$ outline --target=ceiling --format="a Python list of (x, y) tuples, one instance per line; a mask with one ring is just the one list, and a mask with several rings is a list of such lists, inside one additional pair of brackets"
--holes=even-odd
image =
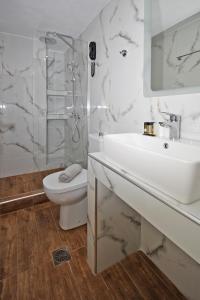
[(37, 30), (48, 30), (68, 34), (74, 37), (78, 37), (80, 33), (82, 33), (89, 23), (97, 16), (100, 11), (111, 0), (0, 0), (0, 32), (5, 32), (33, 37)]
[(152, 36), (153, 36), (163, 31), (181, 21), (199, 12), (200, 12), (200, 0), (152, 0)]

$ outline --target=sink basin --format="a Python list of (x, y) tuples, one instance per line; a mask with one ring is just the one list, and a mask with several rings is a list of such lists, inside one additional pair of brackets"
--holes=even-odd
[(145, 183), (155, 188), (182, 203), (189, 204), (200, 199), (200, 146), (179, 141), (171, 141), (155, 137), (150, 137), (134, 133), (132, 134), (120, 134), (104, 135), (104, 152), (108, 158), (117, 163), (124, 170), (130, 173)]

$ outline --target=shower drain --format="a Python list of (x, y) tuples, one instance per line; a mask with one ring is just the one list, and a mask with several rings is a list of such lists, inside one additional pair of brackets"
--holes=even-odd
[(64, 248), (59, 248), (61, 249), (58, 249), (52, 252), (53, 261), (55, 266), (56, 266), (71, 259), (71, 257), (68, 251)]

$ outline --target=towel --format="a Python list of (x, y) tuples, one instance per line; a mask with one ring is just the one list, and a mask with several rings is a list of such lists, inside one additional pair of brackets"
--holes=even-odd
[(59, 181), (61, 182), (68, 183), (74, 178), (81, 172), (82, 168), (80, 164), (74, 164), (70, 166), (63, 171), (59, 176)]

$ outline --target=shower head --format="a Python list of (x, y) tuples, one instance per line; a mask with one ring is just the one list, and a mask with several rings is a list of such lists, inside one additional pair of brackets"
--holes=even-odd
[(42, 42), (46, 42), (44, 43), (51, 45), (55, 45), (57, 42), (55, 38), (44, 36), (42, 36), (38, 39)]
[[(75, 53), (76, 51), (73, 45), (73, 42), (72, 43), (72, 44), (65, 39), (68, 38), (69, 38), (69, 37), (62, 34), (56, 33), (57, 37), (70, 47)], [(73, 38), (70, 37), (71, 40), (72, 38), (72, 41), (74, 41)]]
[[(69, 36), (55, 32), (52, 32), (48, 31), (47, 33), (46, 31), (46, 36), (42, 36), (38, 39), (42, 42), (46, 42), (44, 43), (51, 45), (55, 45), (57, 42), (56, 37), (57, 37), (61, 40), (67, 45), (75, 52), (76, 52), (76, 50), (74, 46), (74, 39), (70, 36)], [(72, 43), (70, 43), (70, 42), (66, 40), (68, 39), (72, 40)], [(50, 37), (49, 35), (53, 36), (55, 37)]]

